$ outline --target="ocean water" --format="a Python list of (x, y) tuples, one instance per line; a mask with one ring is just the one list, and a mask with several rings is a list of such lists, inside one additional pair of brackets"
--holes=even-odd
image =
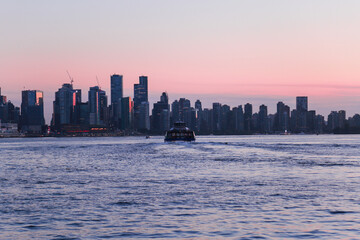
[(220, 136), (198, 137), (196, 143), (164, 143), (162, 136), (148, 139), (141, 137), (73, 138), (44, 138), (0, 139), (0, 239), (148, 239), (152, 238), (175, 239), (360, 239), (360, 135), (290, 135), (286, 136)]

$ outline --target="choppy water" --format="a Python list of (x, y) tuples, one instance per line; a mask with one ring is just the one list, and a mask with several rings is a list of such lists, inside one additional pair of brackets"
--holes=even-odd
[(199, 137), (195, 143), (164, 143), (162, 138), (125, 137), (113, 138), (74, 138), (0, 139), (0, 239), (80, 239), (135, 238), (146, 239), (150, 238), (239, 239), (360, 239), (360, 136), (316, 135), (310, 136), (275, 136)]

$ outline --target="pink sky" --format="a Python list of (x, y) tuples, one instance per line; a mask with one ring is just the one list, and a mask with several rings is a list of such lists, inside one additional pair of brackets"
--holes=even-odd
[[(125, 93), (132, 96), (132, 88), (139, 75), (149, 75), (149, 91), (154, 102), (162, 91), (168, 91), (171, 101), (177, 96), (200, 99), (210, 107), (211, 101), (227, 102), (233, 106), (253, 101), (255, 106), (263, 102), (273, 109), (276, 101), (287, 99), (292, 106), (296, 95), (308, 95), (311, 106), (323, 114), (327, 114), (331, 106), (335, 110), (345, 109), (351, 114), (360, 111), (360, 31), (360, 16), (357, 11), (360, 6), (358, 1), (285, 1), (195, 1), (184, 1), (178, 2), (161, 0), (149, 1), (83, 1), (16, 1), (4, 0), (0, 9), (0, 29), (2, 33), (2, 43), (0, 47), (0, 85), (4, 95), (14, 102), (20, 102), (20, 92), (23, 88), (44, 90), (46, 99), (44, 103), (51, 105), (55, 92), (64, 82), (68, 82), (67, 69), (75, 80), (75, 86), (83, 90), (85, 100), (90, 86), (96, 85), (97, 75), (104, 90), (109, 90), (109, 76), (114, 73), (123, 74)], [(52, 107), (47, 107), (48, 116)]]

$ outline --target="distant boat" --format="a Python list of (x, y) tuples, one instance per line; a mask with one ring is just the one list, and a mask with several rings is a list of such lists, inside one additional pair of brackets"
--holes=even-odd
[(176, 122), (175, 124), (174, 122), (174, 127), (170, 129), (170, 130), (166, 132), (164, 141), (195, 141), (195, 133), (187, 127), (186, 126), (184, 122)]
[(145, 138), (148, 139), (151, 137), (148, 135), (147, 134)]

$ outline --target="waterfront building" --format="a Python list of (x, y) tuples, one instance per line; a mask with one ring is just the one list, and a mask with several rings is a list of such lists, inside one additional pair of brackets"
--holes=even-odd
[(307, 124), (306, 119), (307, 121), (308, 102), (308, 97), (306, 96), (299, 96), (297, 97), (296, 98), (296, 126), (295, 128), (297, 132), (306, 132), (307, 130)]
[(316, 111), (312, 110), (311, 110), (307, 112), (307, 120), (306, 118), (307, 126), (307, 131), (313, 133), (315, 132), (316, 124)]
[[(146, 111), (144, 108), (145, 106), (149, 106), (148, 99), (148, 77), (146, 76), (140, 76), (139, 79), (139, 84), (134, 84), (134, 125), (135, 129), (149, 130), (146, 123), (149, 122), (149, 110)], [(140, 114), (140, 111), (142, 107), (142, 114)], [(148, 115), (145, 114), (148, 113)]]
[(128, 130), (133, 129), (133, 110), (134, 104), (130, 97), (123, 97), (121, 100), (121, 120), (120, 129), (123, 130)]
[(44, 106), (43, 92), (36, 90), (24, 90), (22, 92), (21, 115), (21, 131), (26, 133), (35, 134), (40, 134), (45, 131)]
[(121, 114), (121, 108), (120, 103), (123, 97), (123, 75), (114, 74), (110, 77), (111, 83), (111, 96), (110, 113), (111, 123), (115, 128), (119, 128), (121, 123), (120, 124)]
[(170, 107), (168, 103), (168, 97), (167, 93), (163, 92), (161, 96), (159, 101), (153, 105), (151, 121), (151, 130), (153, 133), (162, 134), (170, 128)]
[(81, 103), (81, 90), (79, 89), (74, 90), (72, 84), (63, 84), (61, 88), (55, 93), (55, 100), (53, 103), (53, 119), (52, 123), (54, 128), (58, 131), (60, 131), (63, 125), (76, 124), (77, 122), (77, 116), (76, 109), (77, 111), (76, 105)]
[(212, 133), (219, 133), (221, 129), (221, 104), (219, 103), (213, 103), (212, 114)]
[(180, 98), (179, 101), (179, 117), (178, 121), (185, 121), (184, 116), (184, 112), (189, 110), (191, 106), (191, 103), (189, 99), (184, 98)]
[(275, 119), (274, 126), (275, 131), (284, 132), (290, 129), (290, 107), (286, 105), (282, 102), (278, 102), (277, 105), (277, 111), (275, 115)]
[(191, 108), (184, 108), (183, 113), (184, 122), (187, 127), (194, 131), (196, 131), (196, 110), (194, 108), (190, 107)]
[(339, 112), (338, 110), (339, 122), (339, 127), (340, 129), (344, 129), (346, 124), (346, 111), (344, 110), (340, 110)]
[(233, 115), (234, 119), (233, 121), (235, 125), (234, 124), (235, 132), (235, 133), (240, 134), (244, 132), (244, 115), (242, 105), (237, 106), (239, 107), (234, 107), (233, 110)]
[(150, 125), (149, 108), (149, 103), (147, 100), (146, 102), (142, 102), (139, 108), (139, 115), (138, 130), (143, 131), (149, 131), (150, 129)]
[(259, 107), (259, 119), (258, 117), (259, 123), (259, 129), (260, 133), (269, 133), (268, 118), (268, 111), (267, 106), (264, 105), (264, 104)]
[(196, 117), (195, 115), (196, 121), (196, 129), (194, 129), (194, 131), (199, 132), (201, 128), (201, 120), (202, 122), (201, 118), (202, 114), (201, 115), (202, 111), (202, 104), (200, 100), (197, 100), (195, 103), (195, 111)]
[(250, 103), (246, 103), (248, 104), (245, 104), (244, 109), (245, 107), (244, 112), (244, 129), (246, 133), (250, 133), (251, 132), (253, 127), (252, 126), (252, 114), (253, 116), (252, 109), (252, 105)]
[(324, 116), (320, 115), (316, 115), (315, 120), (315, 133), (318, 133), (319, 134), (324, 132), (325, 124)]
[(175, 100), (171, 105), (171, 125), (174, 125), (175, 122), (180, 121), (180, 113), (179, 115), (180, 109), (179, 111), (180, 106), (178, 100)]
[(220, 128), (221, 132), (225, 133), (226, 134), (231, 134), (232, 132), (232, 128), (231, 123), (232, 117), (231, 119), (232, 112), (229, 105), (224, 104), (224, 105), (221, 106)]
[(108, 114), (107, 113), (107, 99), (106, 92), (102, 90), (101, 90), (99, 86), (93, 86), (95, 87), (90, 87), (90, 89), (88, 93), (89, 116), (89, 124), (92, 125), (104, 126), (106, 122)]
[(5, 123), (12, 123), (17, 125), (19, 123), (20, 113), (20, 109), (19, 107), (15, 107), (10, 101), (7, 101), (7, 97), (2, 95), (1, 94), (1, 87), (0, 90), (0, 122), (4, 124)]

